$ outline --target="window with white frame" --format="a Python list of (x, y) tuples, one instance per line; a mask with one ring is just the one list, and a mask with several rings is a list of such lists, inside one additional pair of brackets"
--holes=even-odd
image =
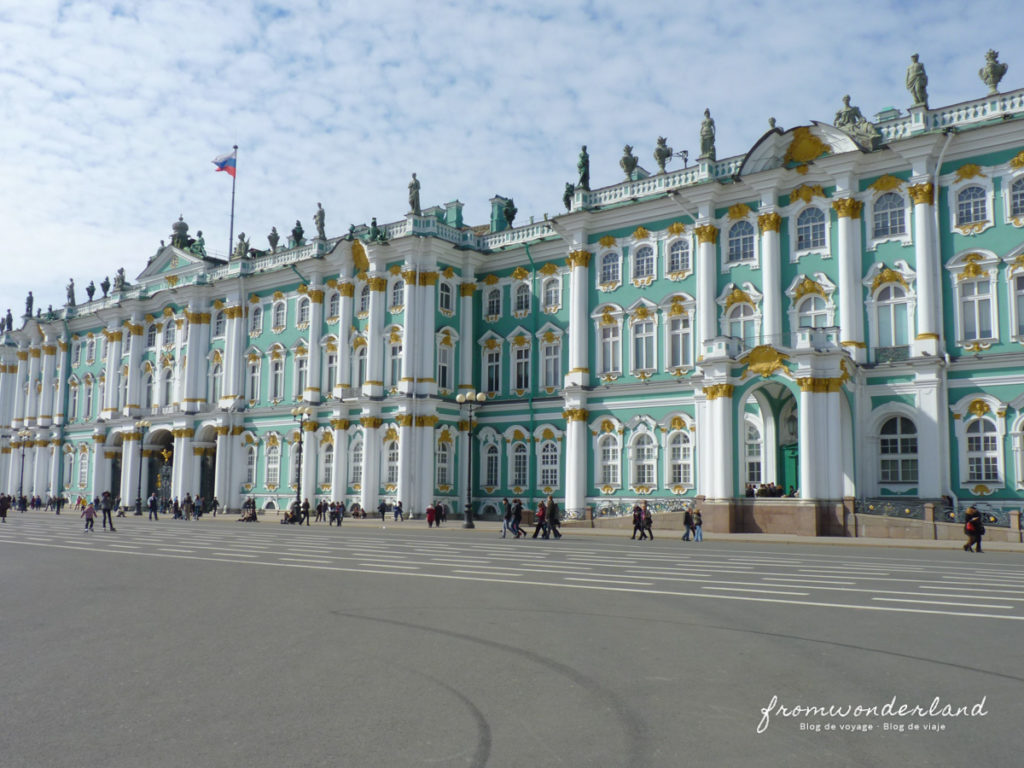
[(808, 207), (797, 216), (797, 250), (824, 248), (826, 231), (825, 222), (825, 214), (821, 209), (814, 207)]
[(450, 485), (451, 481), (451, 443), (445, 440), (440, 440), (437, 444), (435, 459), (436, 473), (436, 486), (440, 487)]
[(389, 377), (388, 386), (393, 387), (397, 387), (401, 379), (402, 365), (402, 354), (403, 346), (401, 342), (392, 341), (389, 345), (388, 354), (388, 367)]
[(76, 366), (80, 364), (81, 360), (81, 345), (78, 341), (72, 344), (71, 357), (71, 365)]
[(90, 420), (92, 417), (93, 410), (94, 390), (92, 379), (87, 378), (84, 383), (84, 407), (83, 420)]
[(655, 265), (654, 251), (652, 247), (648, 245), (644, 245), (637, 248), (634, 253), (633, 264), (633, 272), (632, 276), (634, 280), (641, 280), (654, 277)]
[(1015, 335), (1018, 341), (1024, 340), (1024, 275), (1018, 275), (1015, 277), (1011, 278), (1010, 287), (1012, 298), (1013, 307), (1015, 311), (1015, 321), (1014, 325)]
[(453, 350), (451, 346), (443, 344), (437, 347), (437, 385), (440, 390), (451, 390), (453, 386), (452, 375), (452, 364)]
[(733, 224), (729, 229), (727, 241), (727, 263), (735, 263), (754, 259), (755, 254), (754, 247), (754, 227), (749, 221), (741, 220)]
[(690, 486), (692, 482), (692, 447), (689, 435), (686, 431), (676, 431), (670, 435), (668, 440), (669, 468), (669, 484), (675, 486)]
[(602, 324), (599, 328), (599, 355), (598, 370), (599, 374), (609, 374), (619, 372), (621, 363), (621, 332), (619, 323), (615, 322), (611, 324)]
[(908, 484), (918, 482), (918, 442), (916, 425), (908, 418), (899, 416), (890, 418), (881, 426), (879, 438), (880, 468), (880, 479), (881, 483)]
[(216, 405), (220, 400), (222, 395), (223, 375), (223, 368), (221, 364), (215, 363), (211, 371), (210, 382), (210, 395), (209, 402)]
[(485, 480), (484, 485), (488, 487), (498, 487), (500, 481), (499, 474), (500, 470), (499, 453), (498, 446), (491, 444), (485, 448), (485, 469), (484, 474)]
[(488, 291), (485, 304), (486, 308), (486, 315), (490, 317), (495, 317), (501, 315), (501, 290), (498, 288), (493, 288)]
[(514, 309), (515, 313), (527, 313), (530, 309), (530, 290), (528, 285), (521, 284), (516, 287)]
[(267, 487), (275, 487), (280, 485), (280, 470), (281, 450), (279, 445), (268, 445), (266, 452), (265, 483)]
[(80, 407), (80, 387), (76, 384), (71, 384), (69, 403), (69, 420), (73, 421), (81, 418), (79, 407)]
[(249, 320), (249, 333), (259, 333), (262, 329), (262, 319), (263, 315), (262, 308), (255, 306), (250, 309)]
[(620, 282), (620, 255), (616, 252), (612, 251), (604, 254), (601, 259), (600, 279), (601, 285), (610, 285)]
[(271, 363), (271, 371), (270, 396), (271, 400), (278, 401), (282, 400), (284, 396), (284, 362), (280, 359), (273, 359)]
[(903, 198), (895, 192), (887, 192), (879, 197), (873, 204), (873, 238), (881, 238), (897, 236), (906, 234), (905, 203)]
[(355, 364), (353, 367), (353, 375), (354, 373), (353, 384), (354, 387), (362, 387), (366, 380), (367, 358), (367, 347), (364, 345), (357, 348), (355, 356)]
[(255, 446), (249, 446), (246, 451), (246, 459), (244, 484), (251, 486), (255, 484), (256, 470), (257, 450)]
[(157, 343), (157, 327), (154, 322), (147, 327), (146, 342), (146, 348), (155, 348)]
[(440, 282), (438, 292), (439, 309), (443, 312), (450, 312), (454, 311), (453, 291), (451, 285), (445, 282)]
[(618, 486), (620, 482), (621, 452), (618, 438), (611, 434), (605, 434), (598, 440), (598, 451), (600, 459), (599, 478), (599, 485), (606, 486)]
[(148, 409), (152, 408), (155, 403), (154, 400), (154, 383), (153, 375), (150, 373), (145, 375), (142, 382), (142, 407)]
[(677, 314), (669, 317), (667, 328), (668, 345), (667, 343), (668, 357), (667, 363), (669, 368), (677, 368), (692, 365), (691, 344), (692, 335), (690, 318), (688, 314)]
[(542, 347), (542, 381), (541, 386), (545, 388), (558, 387), (561, 371), (561, 347), (560, 340), (556, 340), (546, 343)]
[(86, 363), (91, 365), (94, 361), (96, 356), (96, 340), (91, 338), (87, 341), (86, 348)]
[(561, 303), (561, 279), (557, 277), (552, 277), (545, 280), (543, 287), (543, 306), (545, 311), (552, 312), (558, 309)]
[(355, 440), (351, 446), (349, 467), (350, 483), (351, 486), (358, 486), (362, 484), (363, 463), (364, 453), (362, 440)]
[(559, 483), (559, 454), (557, 444), (551, 441), (547, 441), (541, 446), (540, 453), (540, 485), (545, 488), (550, 487), (557, 487)]
[(307, 386), (308, 374), (308, 357), (305, 355), (295, 356), (295, 375), (294, 380), (295, 384), (293, 397), (297, 400), (302, 399)]
[(390, 305), (392, 309), (403, 307), (405, 303), (404, 299), (405, 289), (405, 283), (403, 279), (399, 278), (393, 283), (391, 294), (391, 303)]
[(400, 454), (398, 441), (389, 441), (385, 448), (385, 452), (386, 460), (385, 485), (395, 485), (398, 483), (399, 469), (399, 458)]
[(72, 482), (73, 470), (74, 454), (70, 452), (65, 452), (63, 460), (63, 484), (65, 488), (69, 488)]
[(333, 482), (333, 474), (334, 446), (331, 442), (321, 445), (320, 456), (320, 484), (330, 486)]
[(247, 399), (251, 401), (255, 401), (259, 399), (260, 385), (260, 367), (258, 362), (250, 361), (248, 365), (247, 376)]
[(530, 387), (530, 347), (525, 345), (514, 348), (514, 390), (528, 390)]
[(883, 348), (909, 345), (908, 314), (908, 298), (905, 290), (899, 284), (891, 283), (882, 286), (876, 295), (875, 306), (877, 321), (878, 346)]
[(527, 485), (528, 473), (528, 456), (526, 444), (521, 443), (517, 443), (513, 445), (512, 456), (512, 487), (523, 487)]
[(651, 436), (645, 433), (638, 436), (633, 442), (633, 470), (634, 486), (654, 486), (656, 467), (656, 453), (655, 442)]
[(757, 326), (755, 308), (746, 302), (742, 302), (734, 305), (728, 312), (728, 335), (742, 340), (746, 347), (751, 348), (757, 345)]
[(173, 404), (173, 372), (169, 367), (163, 371), (162, 378), (162, 382), (161, 405), (165, 406)]
[(341, 297), (339, 292), (335, 291), (330, 294), (328, 302), (328, 318), (338, 318), (340, 314)]
[(1000, 482), (998, 447), (998, 438), (997, 427), (991, 420), (984, 418), (977, 418), (965, 427), (966, 440), (968, 475), (968, 482)]
[(633, 370), (638, 371), (651, 370), (655, 368), (655, 321), (651, 318), (643, 318), (635, 321), (632, 325)]
[(272, 328), (275, 330), (279, 330), (284, 328), (286, 323), (286, 305), (284, 301), (278, 301), (273, 305), (272, 312)]
[(83, 451), (79, 453), (79, 461), (78, 484), (81, 489), (87, 487), (89, 478), (89, 455), (87, 451)]
[(957, 193), (956, 202), (956, 226), (960, 227), (969, 224), (978, 223), (987, 221), (987, 194), (985, 189), (978, 185), (972, 185), (962, 189)]
[(335, 351), (327, 350), (324, 369), (324, 381), (322, 385), (322, 392), (331, 393), (337, 380), (339, 360), (338, 353)]
[(128, 376), (128, 371), (126, 367), (121, 372), (118, 389), (118, 408), (121, 409), (125, 408), (127, 404)]
[(365, 314), (369, 312), (370, 298), (370, 286), (367, 284), (362, 287), (360, 293), (358, 314)]
[(485, 351), (486, 387), (487, 394), (495, 394), (501, 392), (501, 352), (499, 348)]
[(762, 441), (760, 429), (753, 422), (745, 421), (745, 439), (744, 443), (745, 471), (746, 482), (758, 484), (762, 483)]
[(222, 310), (215, 312), (213, 324), (213, 337), (221, 337), (225, 335), (226, 321), (225, 312)]
[(1010, 188), (1010, 217), (1015, 218), (1024, 217), (1024, 178), (1020, 178), (1013, 182)]
[(172, 318), (168, 318), (164, 324), (162, 344), (166, 346), (172, 345), (175, 343), (176, 331), (176, 326), (175, 322)]
[(673, 241), (669, 248), (668, 268), (667, 271), (670, 275), (689, 271), (691, 258), (690, 251), (690, 245), (687, 239), (682, 238)]
[(962, 340), (967, 341), (984, 340), (994, 338), (993, 329), (991, 284), (988, 278), (972, 280), (959, 281)]
[(829, 313), (826, 302), (822, 297), (815, 295), (811, 295), (804, 298), (796, 307), (799, 328), (819, 328), (828, 326)]
[(309, 298), (303, 297), (298, 301), (297, 308), (297, 324), (308, 324), (310, 321), (310, 306), (311, 304)]

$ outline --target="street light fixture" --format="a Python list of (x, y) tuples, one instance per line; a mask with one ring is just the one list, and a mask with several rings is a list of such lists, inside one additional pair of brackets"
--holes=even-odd
[[(300, 406), (292, 409), (291, 413), (294, 420), (298, 421), (299, 425), (299, 438), (297, 442), (296, 467), (296, 501), (297, 509), (301, 510), (301, 487), (303, 452), (303, 434), (306, 422), (310, 420), (314, 414), (314, 409), (309, 406)], [(306, 526), (310, 525), (308, 512), (306, 518)]]
[(469, 413), (469, 432), (468, 441), (469, 445), (467, 461), (468, 473), (468, 480), (466, 486), (466, 503), (464, 509), (464, 528), (475, 529), (471, 497), (473, 462), (473, 417), (475, 409), (487, 399), (487, 395), (482, 392), (475, 392), (471, 389), (464, 393), (458, 394), (455, 399), (461, 405), (467, 405)]
[(138, 477), (137, 496), (135, 508), (135, 516), (142, 516), (141, 482), (142, 480), (142, 469), (144, 461), (144, 450), (143, 450), (145, 430), (153, 425), (147, 420), (140, 420), (136, 423), (140, 430), (139, 434), (140, 454), (138, 473)]
[(25, 455), (25, 450), (27, 443), (27, 439), (32, 436), (32, 431), (24, 429), (17, 433), (21, 439), (20, 443), (21, 463), (19, 478), (18, 503), (18, 508), (22, 510), (23, 486)]

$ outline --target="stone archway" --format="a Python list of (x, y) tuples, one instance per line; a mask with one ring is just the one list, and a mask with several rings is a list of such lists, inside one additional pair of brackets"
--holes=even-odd
[(787, 493), (800, 487), (799, 468), (799, 407), (797, 397), (784, 382), (772, 380), (759, 383), (747, 392), (739, 406), (737, 425), (738, 491), (741, 496), (745, 495), (748, 483), (757, 488), (763, 486), (775, 486)]

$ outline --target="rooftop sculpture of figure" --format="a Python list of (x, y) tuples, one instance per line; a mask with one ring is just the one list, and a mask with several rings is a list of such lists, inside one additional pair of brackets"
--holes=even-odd
[(10, 309), (8, 308), (6, 312), (5, 322), (6, 324), (6, 330), (10, 331), (13, 330), (13, 319), (12, 314)]
[(25, 316), (31, 317), (32, 313), (34, 300), (33, 294), (30, 290), (26, 298), (26, 303)]
[(908, 67), (906, 73), (906, 86), (913, 99), (913, 106), (922, 106), (927, 110), (927, 85), (928, 81), (924, 66), (919, 60), (919, 54), (916, 53), (911, 56), (912, 62)]
[(272, 226), (272, 229), (267, 238), (270, 246), (271, 253), (276, 252), (280, 237), (276, 229), (276, 226)]
[(249, 244), (245, 237), (244, 231), (238, 235), (238, 241), (232, 256), (232, 260), (238, 260), (245, 259), (247, 255), (249, 247)]
[(986, 63), (984, 67), (979, 70), (979, 76), (982, 80), (989, 88), (990, 95), (998, 94), (998, 85), (1008, 69), (1008, 64), (999, 62), (997, 51), (990, 49), (985, 56)]
[(190, 252), (201, 257), (206, 257), (205, 245), (205, 241), (201, 230), (197, 230), (197, 237), (189, 247)]
[(412, 178), (408, 186), (408, 200), (410, 208), (410, 212), (417, 216), (421, 215), (420, 196), (420, 190), (421, 186), (419, 181), (416, 176), (416, 173), (412, 173)]
[(567, 211), (570, 211), (572, 206), (572, 199), (575, 189), (574, 185), (570, 182), (566, 182), (562, 198), (563, 203)]
[(322, 240), (326, 240), (325, 229), (325, 212), (320, 202), (317, 202), (317, 210), (314, 215), (314, 222), (317, 230), (318, 238)]
[(125, 271), (123, 267), (116, 270), (113, 286), (114, 291), (119, 291), (123, 290), (126, 284)]
[(711, 117), (709, 107), (704, 110), (704, 119), (701, 124), (700, 131), (700, 141), (701, 153), (698, 159), (706, 159), (714, 162), (716, 158), (715, 140), (716, 134), (716, 130), (714, 121)]
[(346, 240), (352, 242), (355, 238), (355, 228), (356, 228), (354, 224), (350, 224), (349, 229), (345, 237)]
[(623, 156), (620, 160), (620, 165), (626, 176), (626, 180), (632, 180), (632, 176), (638, 164), (638, 160), (632, 153), (632, 145), (625, 145), (623, 152), (624, 152)]
[(68, 306), (72, 306), (72, 307), (76, 305), (75, 296), (75, 287), (73, 278), (70, 279), (66, 289), (67, 301)]
[(103, 293), (103, 298), (107, 297), (111, 284), (108, 276), (105, 276), (101, 282), (99, 286)]
[(291, 234), (291, 240), (290, 247), (296, 247), (305, 244), (303, 228), (299, 220), (297, 220)]
[(369, 241), (372, 242), (383, 241), (383, 234), (377, 223), (376, 217), (372, 217), (369, 232)]
[(851, 127), (864, 120), (866, 120), (858, 107), (850, 105), (850, 95), (845, 95), (842, 100), (844, 107), (836, 112), (833, 125), (840, 128)]
[(653, 154), (655, 160), (658, 166), (659, 173), (666, 173), (666, 164), (673, 155), (673, 149), (667, 146), (667, 139), (664, 137), (658, 137), (656, 145)]
[(578, 182), (575, 189), (590, 191), (590, 181), (589, 158), (586, 145), (583, 145), (580, 152), (577, 165), (578, 171)]
[(90, 302), (92, 301), (96, 290), (95, 283), (91, 280), (85, 289), (87, 294), (88, 300)]
[(775, 130), (776, 128), (776, 118), (774, 117), (770, 117), (768, 118), (769, 126), (770, 130)]
[(517, 214), (518, 210), (515, 205), (513, 199), (511, 198), (506, 200), (503, 210), (503, 214), (509, 228), (513, 227), (513, 222)]

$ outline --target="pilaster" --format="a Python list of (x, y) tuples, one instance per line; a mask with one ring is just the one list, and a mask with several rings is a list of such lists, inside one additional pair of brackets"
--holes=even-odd
[(717, 268), (717, 247), (718, 229), (706, 221), (694, 228), (698, 239), (697, 258), (697, 340), (699, 345), (719, 335), (717, 328), (717, 305), (715, 301)]
[(913, 344), (913, 355), (918, 356), (926, 353), (933, 356), (942, 354), (941, 336), (942, 332), (943, 300), (941, 288), (941, 259), (935, 237), (935, 191), (932, 183), (925, 179), (911, 179), (912, 185), (907, 189), (914, 203), (914, 237), (915, 263), (917, 274), (917, 334)]
[(764, 209), (758, 219), (761, 241), (761, 253), (763, 273), (763, 342), (776, 346), (788, 346), (783, 338), (782, 321), (781, 253), (780, 240), (781, 216), (773, 210)]
[(863, 203), (853, 198), (841, 198), (833, 201), (832, 206), (838, 217), (839, 322), (841, 346), (846, 347), (857, 363), (866, 363), (866, 345), (864, 336), (862, 287), (860, 274), (862, 249), (861, 242), (861, 214)]
[(565, 387), (579, 386), (585, 387), (590, 385), (589, 354), (589, 342), (591, 335), (591, 325), (589, 319), (589, 265), (592, 254), (585, 250), (574, 250), (569, 253), (567, 261), (570, 270), (569, 281), (569, 301), (570, 323), (568, 327), (568, 358), (569, 370), (564, 380)]

